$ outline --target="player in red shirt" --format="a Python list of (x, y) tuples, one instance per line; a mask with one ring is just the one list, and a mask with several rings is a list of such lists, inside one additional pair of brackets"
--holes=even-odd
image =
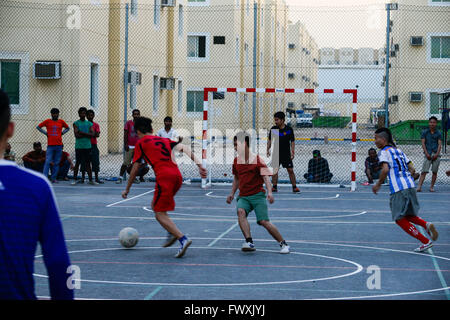
[[(250, 227), (247, 218), (248, 214), (254, 210), (257, 219), (257, 223), (265, 228), (274, 239), (279, 243), (281, 249), (280, 254), (287, 254), (290, 252), (289, 247), (278, 230), (275, 225), (270, 222), (269, 218), (266, 198), (271, 204), (275, 201), (272, 192), (272, 186), (269, 178), (272, 174), (271, 170), (267, 167), (263, 160), (257, 155), (252, 153), (249, 148), (250, 140), (250, 136), (240, 131), (234, 138), (234, 146), (237, 152), (237, 156), (234, 160), (233, 167), (233, 172), (234, 178), (231, 192), (226, 201), (230, 204), (234, 198), (235, 192), (239, 189), (239, 195), (237, 198), (237, 212), (239, 225), (246, 241), (242, 244), (242, 251), (255, 251), (255, 247), (251, 236)], [(267, 197), (263, 185), (266, 184), (267, 193)]]
[(175, 204), (174, 197), (182, 184), (182, 176), (178, 167), (172, 156), (173, 154), (172, 150), (176, 147), (177, 151), (183, 151), (198, 165), (200, 174), (202, 178), (206, 178), (207, 171), (201, 164), (201, 163), (187, 147), (183, 145), (177, 145), (182, 141), (175, 142), (169, 139), (155, 136), (153, 135), (152, 120), (145, 117), (140, 117), (135, 120), (134, 128), (140, 140), (136, 143), (133, 161), (133, 165), (127, 185), (126, 189), (122, 192), (122, 197), (126, 199), (134, 180), (143, 161), (147, 162), (153, 169), (155, 173), (156, 181), (154, 197), (152, 203), (152, 209), (155, 213), (155, 217), (162, 227), (179, 240), (181, 246), (175, 257), (181, 258), (192, 241), (183, 234), (169, 217), (167, 212), (175, 210)]

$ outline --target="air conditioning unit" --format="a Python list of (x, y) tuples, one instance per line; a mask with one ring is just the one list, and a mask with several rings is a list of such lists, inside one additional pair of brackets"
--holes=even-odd
[(129, 73), (128, 71), (128, 83), (132, 85), (141, 85), (142, 81), (142, 73), (134, 71), (130, 71)]
[(160, 89), (169, 90), (174, 90), (175, 88), (175, 79), (173, 78), (161, 78), (160, 81)]
[(410, 102), (422, 102), (423, 98), (423, 93), (421, 92), (409, 92)]
[(295, 78), (295, 74), (293, 73), (288, 73), (288, 78), (290, 79), (294, 79)]
[(176, 4), (176, 0), (161, 0), (161, 6), (164, 7), (174, 7)]
[(390, 57), (396, 57), (396, 51), (391, 51), (390, 53)]
[(410, 42), (412, 46), (423, 46), (423, 37), (419, 36), (413, 36), (410, 38)]
[(395, 51), (399, 51), (399, 44), (394, 44), (394, 49)]
[(294, 102), (288, 102), (288, 108), (292, 108), (290, 109), (294, 108), (295, 105)]
[(294, 49), (295, 48), (295, 44), (293, 43), (289, 43), (288, 48), (290, 49)]
[(390, 97), (392, 98), (391, 99), (392, 103), (397, 103), (398, 101), (398, 95), (394, 95)]
[(33, 78), (36, 79), (60, 79), (61, 77), (61, 61), (36, 61), (33, 66)]
[(307, 78), (306, 76), (302, 76), (302, 80), (305, 80), (306, 82)]

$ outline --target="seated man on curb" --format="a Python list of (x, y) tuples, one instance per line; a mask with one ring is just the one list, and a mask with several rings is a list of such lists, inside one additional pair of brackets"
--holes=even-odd
[(370, 148), (368, 152), (368, 156), (365, 161), (365, 173), (368, 179), (368, 182), (364, 183), (364, 185), (374, 184), (374, 179), (379, 179), (380, 171), (381, 173), (381, 168), (376, 150), (374, 148)]
[(308, 183), (315, 182), (325, 183), (329, 183), (333, 175), (330, 171), (328, 163), (326, 159), (322, 158), (319, 150), (313, 150), (313, 159), (310, 159), (308, 165), (308, 172), (304, 176)]

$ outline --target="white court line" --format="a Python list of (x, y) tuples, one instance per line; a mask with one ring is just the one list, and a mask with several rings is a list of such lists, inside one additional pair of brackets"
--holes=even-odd
[[(341, 195), (337, 194), (335, 196), (331, 197), (327, 197), (309, 198), (303, 198), (299, 196), (298, 198), (280, 198), (277, 200), (320, 200), (337, 199)], [(227, 196), (222, 196), (212, 195), (213, 191), (206, 193), (206, 196), (214, 198), (227, 198)]]
[(151, 190), (146, 192), (133, 197), (122, 200), (108, 205), (105, 207), (111, 207), (117, 204), (125, 202), (142, 196), (153, 192), (156, 190), (154, 189)]
[(237, 226), (238, 226), (238, 222), (237, 222), (228, 229), (220, 235), (209, 244), (207, 245), (210, 247), (212, 246), (226, 235), (231, 231)]

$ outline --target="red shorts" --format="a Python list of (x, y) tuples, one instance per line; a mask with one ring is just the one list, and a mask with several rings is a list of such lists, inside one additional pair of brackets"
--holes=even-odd
[(173, 211), (175, 208), (175, 203), (174, 198), (177, 192), (180, 188), (182, 184), (182, 175), (175, 175), (173, 176), (159, 177), (156, 181), (154, 196), (152, 203), (152, 210), (155, 212), (162, 212)]

